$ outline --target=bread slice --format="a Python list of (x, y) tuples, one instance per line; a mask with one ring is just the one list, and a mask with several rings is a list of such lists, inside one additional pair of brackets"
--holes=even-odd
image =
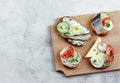
[(75, 40), (79, 40), (83, 41), (87, 40), (91, 38), (91, 34), (89, 33), (87, 34), (76, 35), (70, 36), (64, 35), (60, 35), (64, 38), (66, 38)]

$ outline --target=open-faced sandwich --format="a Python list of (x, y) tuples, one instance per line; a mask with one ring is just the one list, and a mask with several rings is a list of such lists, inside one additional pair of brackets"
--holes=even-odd
[(91, 23), (92, 25), (92, 27), (98, 35), (104, 35), (108, 34), (108, 32), (112, 30), (113, 26), (113, 23), (111, 19), (109, 14), (106, 12), (102, 12), (94, 16)]
[(105, 68), (109, 67), (112, 63), (114, 58), (114, 50), (111, 45), (106, 44), (105, 42), (101, 41), (101, 38), (98, 38), (97, 40), (89, 51), (86, 56), (86, 59), (87, 57), (89, 61), (94, 68)]
[(59, 22), (57, 25), (57, 30), (63, 38), (64, 38), (69, 42), (74, 45), (79, 46), (80, 46), (86, 43), (91, 37), (90, 31), (79, 23), (73, 19), (72, 18), (64, 17), (62, 20), (62, 22)]
[(78, 63), (79, 64), (81, 60), (81, 56), (79, 52), (72, 47), (74, 46), (69, 45), (71, 46), (66, 47), (60, 51), (60, 56), (59, 54), (61, 61), (61, 63), (65, 66), (69, 68), (73, 68), (77, 67)]

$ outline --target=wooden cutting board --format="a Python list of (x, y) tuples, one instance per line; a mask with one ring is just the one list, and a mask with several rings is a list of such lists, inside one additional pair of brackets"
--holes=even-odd
[(91, 18), (96, 14), (81, 15), (75, 16), (68, 16), (74, 19), (81, 24), (86, 27), (91, 31), (92, 37), (90, 40), (86, 45), (79, 47), (74, 46), (76, 50), (77, 49), (79, 51), (82, 56), (82, 60), (78, 66), (77, 68), (73, 69), (69, 69), (62, 65), (60, 61), (59, 54), (60, 50), (67, 46), (71, 44), (69, 43), (60, 36), (56, 30), (56, 24), (61, 21), (61, 18), (58, 18), (55, 24), (50, 26), (51, 35), (52, 43), (53, 52), (54, 60), (55, 60), (54, 62), (56, 70), (56, 71), (60, 71), (64, 73), (66, 77), (67, 76), (70, 76), (86, 74), (93, 73), (102, 72), (106, 71), (119, 70), (120, 68), (120, 11), (112, 11), (114, 12), (109, 12), (110, 15), (113, 21), (114, 25), (114, 27), (112, 31), (106, 36), (105, 37), (101, 37), (103, 41), (104, 41), (109, 44), (112, 45), (115, 51), (115, 57), (113, 62), (111, 66), (105, 69), (96, 69), (91, 66), (85, 57), (85, 56), (91, 47), (94, 43), (97, 38), (101, 36), (97, 36), (94, 31), (93, 32), (90, 22), (91, 22)]

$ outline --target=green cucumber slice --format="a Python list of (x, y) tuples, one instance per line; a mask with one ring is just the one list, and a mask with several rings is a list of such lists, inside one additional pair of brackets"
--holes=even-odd
[(78, 52), (75, 50), (73, 54), (73, 58), (76, 59), (78, 58)]
[(67, 60), (70, 62), (79, 61), (77, 60), (78, 58), (78, 52), (75, 50), (72, 56), (73, 57), (68, 58)]
[(57, 29), (60, 33), (64, 33), (68, 32), (70, 27), (68, 23), (64, 22), (60, 22), (57, 26)]

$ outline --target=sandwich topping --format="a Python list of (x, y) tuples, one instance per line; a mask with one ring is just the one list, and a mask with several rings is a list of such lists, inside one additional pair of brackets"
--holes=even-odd
[(57, 30), (63, 38), (67, 39), (67, 41), (74, 45), (79, 46), (84, 45), (82, 44), (86, 44), (86, 43), (91, 37), (90, 31), (86, 28), (84, 27), (79, 23), (73, 19), (72, 18), (64, 17), (62, 20), (62, 22), (59, 22), (57, 25)]
[(79, 63), (81, 59), (81, 57), (78, 51), (73, 48), (72, 46), (69, 46), (63, 49), (62, 50), (60, 53), (60, 58), (63, 65), (70, 68), (75, 68)]
[(114, 50), (111, 45), (105, 44), (107, 43), (102, 42), (100, 38), (97, 39), (97, 40), (88, 53), (87, 52), (86, 58), (89, 58), (89, 60), (92, 66), (96, 68), (105, 68), (110, 66), (111, 65), (114, 58)]
[(102, 12), (93, 17), (92, 22), (91, 20), (92, 27), (98, 35), (104, 35), (108, 34), (108, 32), (112, 30), (113, 26), (113, 23), (111, 19), (109, 14), (106, 12)]

